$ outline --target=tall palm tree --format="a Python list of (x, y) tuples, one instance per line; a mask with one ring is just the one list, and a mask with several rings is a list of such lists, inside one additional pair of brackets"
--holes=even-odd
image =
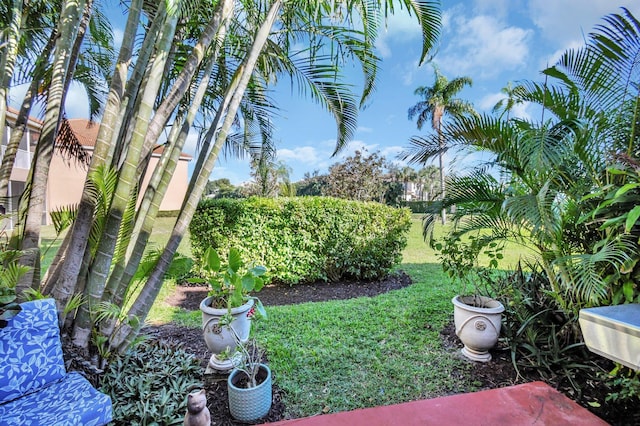
[[(338, 129), (336, 153), (354, 136), (358, 109), (374, 91), (379, 60), (374, 53), (375, 40), (384, 16), (398, 6), (407, 8), (420, 22), (423, 32), (422, 62), (437, 39), (440, 19), (439, 1), (323, 1), (295, 2), (279, 0), (221, 0), (214, 5), (206, 1), (181, 0), (170, 2), (131, 0), (125, 35), (107, 99), (90, 168), (94, 171), (116, 168), (118, 177), (99, 240), (89, 244), (89, 235), (97, 222), (95, 201), (87, 183), (73, 226), (61, 248), (64, 252), (48, 286), (60, 306), (74, 293), (82, 292), (87, 301), (74, 318), (73, 340), (77, 344), (86, 348), (90, 337), (99, 328), (113, 349), (123, 349), (134, 339), (161, 287), (165, 273), (185, 232), (223, 147), (269, 146), (271, 133), (269, 116), (272, 105), (268, 97), (268, 86), (281, 78), (287, 78), (334, 116)], [(203, 120), (202, 143), (188, 190), (170, 238), (139, 292), (129, 292), (131, 272), (138, 264), (175, 159), (189, 130), (195, 127), (195, 117)], [(128, 217), (129, 201), (138, 198), (137, 191), (146, 157), (160, 138), (162, 130), (172, 124), (176, 131), (167, 140), (164, 157), (148, 188), (137, 219)], [(61, 104), (65, 90), (64, 83), (70, 74), (66, 68), (64, 74), (56, 70), (55, 89), (44, 126), (50, 134), (55, 134), (58, 122), (52, 106)], [(340, 68), (346, 58), (352, 58), (361, 66), (365, 81), (363, 92), (356, 95), (345, 81)], [(124, 306), (128, 309), (118, 313), (117, 327), (99, 325), (95, 313), (99, 307)], [(75, 22), (59, 34), (66, 46), (70, 46), (80, 19), (79, 10), (74, 10)], [(257, 135), (253, 141), (236, 143), (238, 134)], [(61, 61), (65, 52), (57, 46), (51, 56)], [(135, 294), (129, 303), (121, 303), (125, 294)], [(77, 2), (66, 0), (63, 7), (78, 6)], [(312, 54), (300, 54), (300, 44), (307, 43), (303, 50)], [(136, 50), (133, 42), (143, 40)]]
[(506, 115), (506, 120), (509, 120), (512, 111), (515, 106), (519, 104), (523, 103), (523, 101), (517, 97), (518, 92), (523, 90), (522, 86), (514, 86), (510, 80), (506, 86), (501, 89), (501, 93), (506, 96), (499, 100), (494, 106), (492, 110), (493, 113), (499, 113), (501, 118)]
[[(472, 104), (467, 101), (454, 97), (466, 86), (472, 86), (472, 81), (470, 77), (458, 77), (449, 81), (439, 70), (434, 64), (434, 74), (435, 80), (433, 86), (419, 86), (414, 93), (423, 98), (408, 110), (409, 119), (417, 118), (417, 127), (420, 131), (426, 122), (430, 122), (433, 129), (437, 135), (437, 153), (439, 161), (441, 198), (445, 196), (444, 154), (446, 150), (446, 141), (442, 131), (442, 122), (445, 116), (457, 117), (467, 114), (476, 114)], [(403, 158), (408, 159), (412, 162), (424, 164), (430, 158), (431, 154), (419, 149), (409, 154), (405, 153)], [(442, 209), (441, 218), (442, 223), (446, 224), (446, 210)]]
[[(640, 300), (640, 292), (632, 284), (640, 272), (637, 266), (640, 256), (638, 244), (640, 208), (636, 207), (640, 195), (639, 170), (640, 137), (637, 112), (640, 108), (640, 67), (636, 59), (640, 53), (640, 22), (625, 9), (622, 14), (611, 15), (592, 33), (586, 47), (565, 52), (556, 65), (543, 71), (547, 78), (543, 83), (524, 82), (514, 90), (515, 102), (532, 102), (543, 111), (538, 119), (524, 120), (487, 115), (455, 117), (444, 125), (442, 131), (452, 145), (471, 148), (491, 154), (490, 159), (470, 173), (450, 178), (447, 196), (432, 206), (425, 219), (425, 235), (429, 234), (440, 210), (453, 205), (458, 206), (454, 218), (454, 235), (476, 235), (476, 255), (490, 242), (510, 240), (535, 248), (539, 262), (551, 286), (550, 290), (560, 309), (575, 319), (582, 307)], [(496, 169), (507, 179), (501, 183), (494, 177)]]

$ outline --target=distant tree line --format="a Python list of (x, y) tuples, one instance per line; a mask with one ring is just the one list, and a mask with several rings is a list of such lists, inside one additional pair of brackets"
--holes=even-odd
[(429, 201), (435, 199), (439, 192), (440, 184), (438, 168), (434, 166), (427, 166), (417, 170), (407, 166), (400, 167), (389, 161), (378, 152), (369, 154), (365, 151), (359, 151), (330, 167), (327, 174), (322, 174), (318, 171), (304, 173), (304, 178), (297, 182), (290, 182), (291, 169), (283, 162), (265, 161), (256, 160), (252, 163), (251, 182), (235, 187), (228, 179), (210, 180), (203, 195), (208, 198), (240, 198), (255, 195), (266, 197), (289, 196), (330, 196), (338, 198), (365, 201), (375, 201), (396, 206), (405, 201)]

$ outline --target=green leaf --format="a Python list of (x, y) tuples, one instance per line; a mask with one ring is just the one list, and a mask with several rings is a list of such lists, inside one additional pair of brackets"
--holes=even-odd
[(254, 290), (255, 279), (249, 272), (242, 277), (242, 287), (245, 292), (249, 292)]
[(229, 256), (228, 261), (229, 269), (236, 273), (238, 272), (242, 265), (242, 261), (240, 253), (237, 249), (232, 247), (229, 251)]
[(209, 247), (205, 253), (205, 257), (206, 261), (204, 267), (208, 270), (213, 272), (217, 272), (220, 270), (221, 264), (220, 258), (217, 252), (213, 248)]
[(616, 193), (614, 197), (617, 198), (629, 191), (633, 189), (640, 188), (640, 183), (629, 183), (624, 185), (616, 192)]
[(623, 291), (624, 297), (626, 302), (632, 302), (635, 288), (635, 283), (631, 281), (628, 281), (623, 284)]
[(265, 266), (259, 265), (250, 269), (249, 272), (255, 276), (261, 276), (265, 274), (267, 270), (267, 269)]
[(640, 217), (640, 205), (637, 205), (628, 213), (625, 225), (625, 232), (630, 232), (633, 227), (636, 223)]

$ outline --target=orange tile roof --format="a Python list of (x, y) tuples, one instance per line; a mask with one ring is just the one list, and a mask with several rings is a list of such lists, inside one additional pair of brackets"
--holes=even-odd
[[(71, 128), (81, 144), (86, 147), (94, 147), (96, 142), (100, 125), (95, 122), (91, 122), (88, 120), (80, 118), (70, 119), (68, 121)], [(159, 145), (154, 148), (153, 153), (159, 155), (164, 151), (164, 145)], [(182, 152), (180, 157), (183, 159), (192, 159), (191, 155)]]

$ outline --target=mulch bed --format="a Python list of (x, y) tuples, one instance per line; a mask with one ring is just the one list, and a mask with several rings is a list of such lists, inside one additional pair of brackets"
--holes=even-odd
[[(365, 283), (351, 282), (301, 284), (291, 287), (267, 286), (260, 291), (260, 300), (267, 306), (294, 304), (306, 302), (346, 299), (365, 296), (373, 296), (410, 285), (412, 279), (404, 273), (397, 273), (383, 280)], [(511, 363), (508, 349), (498, 347), (492, 351), (493, 360), (489, 363), (472, 363), (472, 370), (476, 384), (481, 389), (492, 389), (540, 379), (533, 371), (518, 377)], [(168, 324), (145, 327), (144, 332), (151, 337), (182, 347), (195, 355), (204, 370), (210, 356), (199, 328), (189, 328)], [(226, 375), (206, 375), (202, 378), (207, 394), (207, 405), (211, 414), (212, 425), (239, 425), (243, 424), (233, 420), (228, 410)], [(207, 291), (206, 287), (188, 286), (178, 286), (176, 291), (164, 301), (168, 304), (190, 310), (198, 310), (201, 300), (206, 297)], [(584, 399), (579, 402), (613, 425), (625, 425), (640, 424), (640, 410), (621, 410), (616, 407), (594, 409), (587, 404), (590, 401)], [(285, 418), (285, 407), (282, 401), (282, 392), (274, 381), (273, 386), (273, 404), (269, 414), (257, 423), (274, 422)], [(462, 347), (451, 321), (440, 333), (444, 346), (452, 351)], [(589, 391), (590, 400), (604, 401), (605, 395), (597, 395), (598, 389), (594, 388)], [(556, 386), (571, 398), (571, 390)]]

